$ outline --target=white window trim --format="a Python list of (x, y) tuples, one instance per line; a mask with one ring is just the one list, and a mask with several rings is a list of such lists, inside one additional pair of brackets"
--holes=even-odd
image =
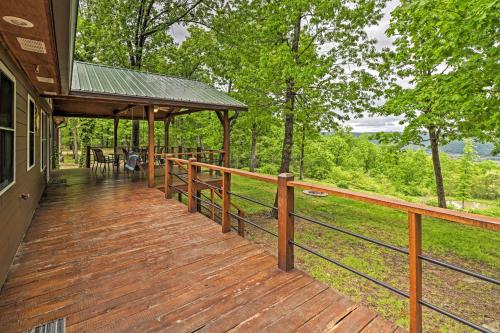
[(13, 98), (13, 107), (14, 111), (13, 124), (13, 129), (11, 128), (0, 127), (0, 129), (13, 131), (14, 135), (13, 143), (14, 147), (13, 152), (13, 181), (8, 185), (0, 191), (0, 196), (2, 195), (12, 187), (16, 184), (16, 153), (17, 149), (16, 140), (16, 125), (17, 127), (16, 119), (17, 111), (16, 104), (17, 96), (16, 85), (16, 81), (15, 77), (9, 69), (0, 61), (0, 69), (5, 75), (11, 79), (14, 85)]
[[(48, 130), (48, 114), (42, 109), (41, 108), (40, 117), (40, 122), (41, 120), (40, 128), (39, 133), (40, 131), (40, 171), (42, 172), (46, 170), (48, 162), (48, 139), (49, 135)], [(46, 163), (44, 167), (43, 165), (43, 155), (42, 157), (43, 149), (43, 127), (45, 123), (46, 128), (46, 132), (45, 145), (46, 143), (45, 160)], [(45, 115), (45, 120), (44, 118)]]
[[(26, 116), (27, 114), (27, 123), (26, 127), (27, 133), (26, 137), (27, 145), (27, 161), (26, 159), (27, 167), (27, 171), (29, 171), (35, 167), (36, 163), (36, 120), (37, 106), (34, 99), (32, 98), (30, 94), (28, 94), (27, 103)], [(30, 130), (30, 101), (33, 102), (34, 108), (35, 108), (34, 113), (33, 121), (35, 122), (33, 127), (34, 133), (33, 131), (35, 141), (33, 147), (33, 154), (34, 156), (33, 161), (33, 165), (30, 165), (30, 138), (31, 133)]]

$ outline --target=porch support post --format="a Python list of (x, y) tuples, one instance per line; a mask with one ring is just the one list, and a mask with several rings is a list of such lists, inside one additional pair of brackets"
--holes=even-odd
[(194, 182), (197, 177), (197, 167), (192, 165), (192, 162), (196, 162), (197, 160), (198, 159), (192, 157), (188, 159), (189, 163), (188, 164), (188, 182), (187, 186), (188, 192), (188, 210), (191, 214), (197, 211), (197, 201), (199, 201), (195, 198), (195, 194), (197, 197), (198, 195), (195, 182)]
[(154, 148), (154, 108), (151, 106), (145, 106), (145, 110), (148, 116), (149, 141), (148, 150), (148, 187), (151, 188), (155, 187), (154, 160), (155, 153)]
[(164, 120), (164, 140), (165, 152), (169, 152), (170, 144), (169, 131), (172, 118), (172, 116), (171, 115), (167, 115), (167, 116)]
[(230, 127), (229, 112), (230, 111), (226, 110), (223, 113), (223, 147), (224, 153), (223, 166), (226, 167), (230, 167)]
[(115, 158), (116, 158), (118, 141), (118, 134), (119, 118), (116, 114), (114, 118), (114, 124), (113, 141), (113, 145)]

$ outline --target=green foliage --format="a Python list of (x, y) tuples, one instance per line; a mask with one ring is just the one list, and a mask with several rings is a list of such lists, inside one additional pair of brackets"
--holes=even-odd
[[(415, 0), (402, 2), (391, 14), (391, 22), (387, 34), (395, 37), (394, 50), (385, 49), (381, 55), (384, 60), (379, 68), (383, 78), (387, 83), (386, 95), (387, 101), (376, 113), (386, 115), (401, 116), (406, 129), (400, 134), (391, 137), (402, 145), (411, 144), (424, 145), (422, 133), (428, 133), (435, 157), (435, 171), (437, 191), (441, 202), (444, 206), (444, 188), (439, 167), (438, 146), (454, 140), (473, 137), (482, 140), (489, 140), (500, 146), (500, 119), (498, 86), (499, 82), (498, 69), (498, 44), (497, 35), (499, 3), (491, 0), (469, 1), (454, 0), (442, 1)], [(406, 87), (400, 83), (406, 81)]]
[(471, 197), (472, 180), (475, 170), (473, 162), (477, 158), (472, 141), (468, 139), (465, 143), (465, 146), (463, 156), (459, 159), (458, 177), (459, 179), (457, 189), (457, 195), (462, 201), (462, 209), (466, 208), (465, 207), (465, 200)]
[[(79, 120), (78, 124), (79, 140), (79, 146), (83, 148), (89, 145), (91, 145), (92, 141), (92, 137), (94, 132), (95, 124), (96, 124), (93, 119), (83, 118)], [(82, 153), (79, 158), (79, 166), (82, 167), (85, 165), (86, 160), (86, 156)]]

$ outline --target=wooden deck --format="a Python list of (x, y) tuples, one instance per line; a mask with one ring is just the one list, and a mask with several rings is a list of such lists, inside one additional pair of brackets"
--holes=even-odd
[(11, 267), (7, 281), (0, 293), (0, 332), (20, 332), (39, 324), (63, 317), (67, 319), (67, 332), (222, 332), (227, 331), (244, 332), (393, 332), (397, 329), (366, 308), (356, 304), (298, 270), (286, 273), (277, 269), (276, 258), (254, 244), (232, 233), (222, 234), (219, 225), (198, 213), (189, 214), (183, 204), (173, 200), (166, 200), (159, 190), (146, 188), (143, 178), (135, 175), (93, 175), (85, 170), (69, 170), (58, 175), (59, 183), (49, 187)]

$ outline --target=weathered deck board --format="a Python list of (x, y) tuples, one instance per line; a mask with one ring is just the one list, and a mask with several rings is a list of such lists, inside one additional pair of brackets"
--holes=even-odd
[(62, 171), (59, 178), (66, 181), (49, 187), (11, 267), (8, 278), (0, 294), (0, 332), (18, 332), (55, 319), (66, 317), (68, 332), (222, 332), (227, 331), (250, 332), (357, 332), (363, 330), (369, 332), (392, 332), (397, 328), (365, 308), (356, 304), (298, 270), (286, 273), (277, 269), (276, 258), (254, 244), (232, 233), (222, 234), (219, 226), (200, 214), (189, 214), (185, 206), (175, 200), (166, 200), (159, 190), (146, 188), (143, 176), (135, 174), (107, 175), (92, 174), (83, 170)]

